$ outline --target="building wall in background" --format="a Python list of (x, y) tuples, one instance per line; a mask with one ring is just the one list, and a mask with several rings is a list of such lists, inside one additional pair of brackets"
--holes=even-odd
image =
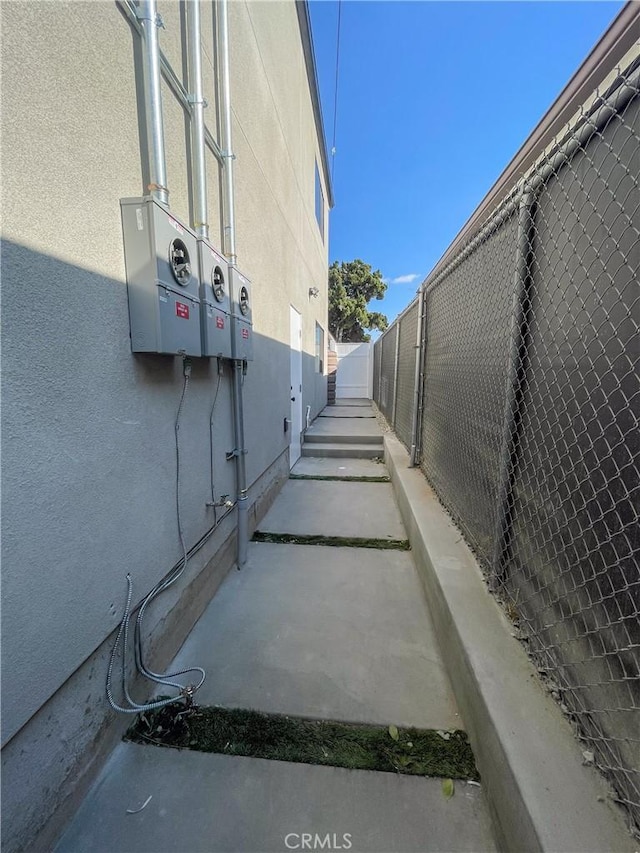
[[(183, 384), (179, 357), (131, 354), (119, 198), (143, 195), (147, 177), (139, 38), (115, 2), (2, 3), (3, 51), (3, 390), (3, 736), (6, 786), (4, 820), (8, 842), (32, 812), (44, 820), (82, 756), (67, 744), (88, 742), (109, 717), (103, 691), (92, 686), (104, 681), (104, 650), (120, 620), (129, 570), (138, 602), (180, 557), (175, 505), (176, 477), (174, 422)], [(322, 239), (315, 215), (315, 174), (321, 155), (295, 2), (230, 3), (231, 85), (235, 161), (238, 265), (252, 281), (255, 359), (249, 366), (244, 388), (248, 481), (252, 503), (283, 475), (289, 441), (282, 424), (289, 415), (289, 304), (302, 313), (304, 403), (315, 417), (326, 401), (326, 377), (315, 370), (315, 325), (327, 325), (327, 236)], [(188, 548), (211, 527), (209, 417), (218, 382), (215, 360), (195, 359), (180, 428), (182, 518)], [(162, 86), (171, 212), (191, 223), (189, 118), (166, 84)], [(234, 447), (229, 370), (225, 365), (213, 417), (215, 493), (235, 495), (235, 469), (224, 455)], [(185, 86), (184, 3), (161, 1), (160, 45)], [(201, 0), (207, 125), (217, 138), (213, 2)], [(68, 706), (86, 703), (85, 721), (61, 714), (52, 742), (20, 759), (24, 746), (47, 736), (42, 715), (63, 693)], [(234, 531), (226, 522), (193, 562), (175, 594), (182, 599)], [(214, 157), (207, 153), (211, 242), (222, 247), (219, 167)], [(167, 601), (151, 614), (149, 632), (155, 633), (173, 604)], [(309, 298), (309, 287), (319, 288), (319, 298)]]

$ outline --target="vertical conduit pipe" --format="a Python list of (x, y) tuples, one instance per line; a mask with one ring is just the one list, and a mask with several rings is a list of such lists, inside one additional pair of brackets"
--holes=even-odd
[(225, 252), (231, 264), (235, 265), (237, 261), (235, 230), (235, 210), (233, 168), (234, 155), (232, 149), (231, 108), (229, 55), (228, 0), (218, 0), (217, 7), (218, 12), (216, 25), (217, 41), (218, 67), (220, 78), (220, 98), (222, 149), (222, 154), (224, 161), (224, 212), (225, 216), (224, 233), (224, 242)]
[(197, 235), (206, 239), (209, 235), (206, 168), (205, 155), (205, 133), (204, 110), (206, 104), (203, 93), (201, 53), (201, 33), (200, 0), (189, 0), (186, 4), (188, 71), (192, 120), (191, 126), (192, 173), (193, 195), (193, 225)]
[(512, 493), (518, 433), (518, 413), (525, 366), (524, 348), (526, 343), (528, 305), (530, 296), (533, 213), (536, 196), (529, 187), (523, 186), (519, 204), (516, 269), (514, 275), (513, 310), (511, 324), (511, 337), (508, 374), (506, 387), (502, 442), (498, 480), (497, 510), (494, 534), (493, 573), (493, 585), (500, 579), (502, 573), (500, 567), (504, 555), (509, 543), (510, 517), (509, 501)]
[(413, 414), (412, 421), (412, 428), (410, 448), (410, 467), (415, 467), (416, 463), (417, 449), (417, 438), (419, 406), (421, 401), (420, 388), (422, 357), (422, 338), (423, 312), (425, 297), (425, 291), (422, 287), (419, 292), (418, 307), (418, 318), (415, 351), (414, 386)]
[(237, 502), (238, 513), (237, 520), (237, 563), (239, 568), (245, 564), (247, 559), (248, 533), (248, 503), (244, 440), (243, 383), (243, 361), (235, 359), (233, 363), (233, 393), (234, 415), (234, 429), (236, 444), (235, 454), (236, 458)]
[(150, 182), (147, 189), (162, 204), (168, 206), (169, 191), (167, 185), (161, 89), (161, 79), (158, 34), (159, 21), (156, 0), (140, 0), (137, 15), (142, 29), (143, 81), (145, 105), (145, 113)]
[[(235, 228), (235, 212), (233, 164), (235, 158), (232, 149), (229, 43), (228, 12), (228, 0), (218, 0), (216, 7), (216, 28), (220, 108), (221, 116), (222, 154), (224, 165), (224, 248), (230, 264), (235, 266), (237, 262)], [(237, 563), (239, 568), (246, 564), (248, 539), (248, 502), (245, 454), (243, 391), (243, 361), (234, 359), (233, 368), (233, 390), (234, 424), (237, 494)]]

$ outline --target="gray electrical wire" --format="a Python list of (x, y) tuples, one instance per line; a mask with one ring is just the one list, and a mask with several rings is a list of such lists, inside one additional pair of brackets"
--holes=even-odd
[(210, 474), (211, 500), (213, 505), (214, 517), (214, 526), (218, 525), (215, 491), (214, 451), (213, 426), (213, 417), (221, 382), (222, 375), (219, 369), (217, 383), (210, 412), (209, 423), (210, 462)]
[[(142, 710), (152, 710), (192, 696), (204, 683), (206, 675), (202, 667), (191, 667), (176, 672), (163, 674), (156, 673), (147, 667), (144, 661), (142, 639), (142, 623), (146, 608), (154, 599), (177, 581), (185, 570), (189, 558), (182, 528), (180, 505), (180, 450), (179, 437), (180, 421), (191, 372), (191, 362), (185, 357), (183, 361), (183, 369), (184, 381), (174, 427), (176, 455), (176, 510), (179, 536), (183, 554), (182, 560), (150, 591), (143, 601), (138, 612), (134, 633), (134, 647), (137, 670), (151, 681), (180, 690), (180, 695), (151, 703), (141, 704), (135, 702), (129, 694), (126, 683), (126, 655), (132, 594), (131, 576), (127, 574), (128, 594), (124, 614), (111, 654), (107, 674), (106, 690), (109, 703), (115, 710), (125, 713), (137, 713)], [(115, 702), (111, 688), (113, 669), (121, 638), (123, 642), (122, 671), (122, 683), (124, 696), (131, 707), (125, 708)], [(201, 676), (198, 684), (186, 687), (172, 679), (191, 672), (197, 672)]]
[(182, 392), (174, 426), (176, 457), (176, 510), (179, 538), (183, 553), (183, 558), (179, 567), (157, 585), (148, 595), (143, 602), (138, 612), (134, 635), (136, 659), (139, 670), (148, 678), (160, 684), (174, 687), (183, 691), (185, 687), (170, 680), (190, 672), (198, 672), (202, 676), (199, 684), (193, 688), (193, 692), (200, 688), (204, 682), (206, 675), (203, 669), (199, 667), (192, 667), (172, 673), (160, 674), (149, 669), (145, 664), (143, 656), (142, 635), (142, 624), (146, 608), (157, 596), (175, 583), (182, 576), (188, 561), (188, 555), (182, 526), (180, 502), (180, 448), (179, 437), (180, 421), (191, 372), (191, 363), (186, 357), (183, 361), (183, 370), (184, 378)]
[[(128, 593), (124, 612), (110, 657), (106, 681), (106, 690), (109, 703), (113, 709), (121, 713), (137, 714), (141, 711), (152, 710), (174, 703), (182, 697), (173, 697), (142, 705), (135, 702), (129, 694), (126, 682), (126, 671), (125, 660), (132, 593), (131, 576), (127, 574)], [(130, 703), (130, 707), (125, 707), (117, 703), (113, 695), (111, 687), (113, 670), (117, 653), (124, 634), (122, 665), (122, 688), (126, 701)]]

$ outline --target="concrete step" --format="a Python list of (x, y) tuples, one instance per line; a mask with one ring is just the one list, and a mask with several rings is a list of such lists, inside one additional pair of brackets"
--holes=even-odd
[(383, 448), (383, 440), (380, 434), (367, 435), (362, 433), (336, 433), (314, 432), (308, 431), (304, 436), (304, 444), (330, 444), (334, 443), (341, 444), (375, 444)]
[(345, 418), (354, 419), (375, 419), (373, 409), (364, 407), (350, 407), (334, 405), (328, 406), (320, 413), (319, 418), (327, 419), (341, 419)]
[(366, 398), (351, 398), (337, 397), (337, 405), (348, 406), (371, 406), (371, 400)]
[(314, 443), (302, 445), (302, 457), (309, 457), (357, 458), (366, 458), (370, 459), (384, 456), (384, 448), (382, 444), (346, 443)]
[[(115, 850), (135, 853), (187, 851), (213, 853), (326, 849), (375, 853), (379, 851), (482, 851), (490, 853), (496, 849), (483, 789), (456, 779), (455, 797), (449, 802), (443, 795), (441, 779), (310, 765), (120, 743), (56, 848), (57, 853), (111, 853)], [(147, 802), (146, 809), (133, 817), (125, 812)], [(395, 658), (389, 669), (398, 670), (399, 664)]]
[(385, 464), (368, 459), (346, 459), (305, 457), (297, 461), (291, 472), (294, 475), (339, 476), (347, 477), (351, 476), (372, 477), (389, 476)]
[(342, 537), (397, 539), (406, 539), (406, 532), (401, 522), (398, 509), (394, 502), (393, 490), (390, 483), (379, 483), (290, 480), (284, 484), (276, 502), (259, 524), (260, 531), (264, 533), (303, 535), (328, 535)]

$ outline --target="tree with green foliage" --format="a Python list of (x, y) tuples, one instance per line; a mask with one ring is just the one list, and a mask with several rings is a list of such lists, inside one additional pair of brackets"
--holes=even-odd
[(370, 265), (358, 259), (348, 262), (334, 262), (329, 269), (329, 328), (337, 342), (363, 342), (371, 340), (365, 329), (376, 329), (383, 331), (387, 328), (388, 322), (387, 317), (379, 312), (370, 312), (367, 307), (370, 299), (383, 299), (387, 287), (379, 270), (373, 271)]

